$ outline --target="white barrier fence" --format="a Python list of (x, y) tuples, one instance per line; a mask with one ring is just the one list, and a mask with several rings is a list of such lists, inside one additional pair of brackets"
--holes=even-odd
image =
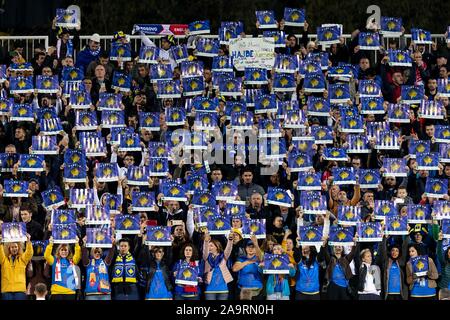
[[(30, 62), (34, 55), (34, 49), (41, 45), (48, 49), (49, 43), (49, 36), (0, 36), (0, 43), (2, 47), (9, 51), (13, 49), (13, 43), (17, 40), (23, 41), (24, 45), (24, 58)], [(138, 53), (140, 46), (140, 35), (130, 35), (131, 48)], [(112, 35), (101, 35), (100, 38), (102, 47), (108, 50), (110, 46), (110, 43), (113, 37)], [(80, 35), (80, 44), (78, 50), (81, 50), (89, 41), (90, 35)], [(158, 47), (160, 44), (160, 39), (164, 36), (160, 35), (150, 35), (146, 36), (153, 41)], [(435, 42), (445, 40), (445, 34), (432, 34), (432, 40)], [(180, 40), (187, 38), (184, 36), (174, 36), (176, 42), (180, 44)], [(314, 40), (317, 38), (317, 34), (308, 34), (308, 40)], [(388, 41), (393, 38), (383, 37), (385, 47), (387, 47)], [(346, 42), (351, 38), (351, 34), (344, 34), (343, 36)], [(202, 37), (213, 38), (218, 38), (218, 35), (202, 35)], [(300, 42), (302, 35), (296, 33), (297, 41)], [(409, 43), (411, 36), (410, 34), (405, 34), (405, 37)], [(251, 35), (246, 36), (251, 38)], [(427, 46), (431, 48), (431, 45)], [(398, 37), (398, 41), (400, 41)]]

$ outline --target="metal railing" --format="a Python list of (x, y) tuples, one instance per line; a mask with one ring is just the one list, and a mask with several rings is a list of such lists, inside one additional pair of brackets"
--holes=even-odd
[(22, 55), (27, 61), (31, 61), (35, 53), (34, 52), (35, 48), (41, 45), (48, 49), (49, 44), (49, 40), (48, 36), (0, 36), (0, 43), (3, 48), (5, 48), (8, 52), (12, 50), (14, 42), (18, 40), (23, 41), (24, 45), (23, 46), (23, 51)]
[[(13, 49), (13, 45), (14, 41), (19, 40), (24, 41), (24, 50), (23, 55), (26, 60), (30, 62), (34, 54), (34, 49), (40, 45), (44, 45), (47, 49), (49, 45), (49, 36), (0, 36), (0, 42), (2, 47), (9, 51)], [(140, 47), (140, 35), (129, 35), (130, 39), (131, 47), (134, 51), (138, 52)], [(101, 45), (103, 49), (109, 50), (111, 40), (113, 39), (113, 35), (100, 35)], [(88, 43), (91, 36), (89, 35), (81, 35), (79, 47), (77, 51), (82, 50)], [(146, 35), (150, 39), (158, 46), (160, 45), (160, 41), (163, 35)], [(432, 34), (431, 36), (433, 41), (437, 42), (439, 40), (445, 40), (445, 34)], [(397, 39), (400, 45), (400, 39), (398, 38), (383, 37), (383, 45), (387, 48), (389, 39)], [(177, 44), (186, 38), (183, 34), (179, 36), (174, 36), (175, 40)], [(317, 38), (317, 34), (308, 34), (308, 39), (313, 41)], [(351, 38), (351, 34), (344, 34), (343, 37), (346, 42)], [(408, 44), (409, 44), (411, 38), (411, 34), (404, 34)], [(202, 37), (211, 38), (218, 38), (218, 35), (202, 35)], [(302, 35), (300, 34), (296, 34), (298, 43), (300, 42)], [(429, 49), (432, 45), (428, 45)], [(251, 35), (247, 36), (251, 38)]]

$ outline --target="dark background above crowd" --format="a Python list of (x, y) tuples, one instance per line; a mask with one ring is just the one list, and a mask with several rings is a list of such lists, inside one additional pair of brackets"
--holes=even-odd
[(21, 35), (46, 35), (49, 29), (56, 8), (66, 7), (72, 4), (78, 5), (81, 9), (82, 28), (84, 34), (111, 34), (117, 30), (130, 31), (134, 23), (189, 23), (196, 20), (211, 19), (212, 30), (217, 30), (221, 21), (229, 21), (244, 20), (246, 34), (253, 34), (255, 30), (255, 18), (254, 11), (270, 9), (275, 11), (277, 19), (281, 19), (285, 7), (300, 8), (305, 8), (308, 18), (308, 22), (314, 31), (319, 24), (329, 22), (344, 24), (344, 33), (348, 33), (364, 25), (367, 17), (366, 8), (371, 5), (378, 5), (381, 10), (381, 14), (385, 16), (402, 16), (404, 28), (408, 30), (412, 27), (420, 27), (435, 33), (445, 33), (442, 27), (449, 23), (448, 14), (450, 10), (450, 1), (435, 0), (419, 1), (365, 0), (349, 0), (341, 1), (331, 0), (321, 1), (291, 0), (278, 1), (266, 0), (197, 0), (193, 1), (167, 0), (149, 0), (135, 1), (132, 6), (128, 0), (77, 0), (0, 0), (0, 34)]

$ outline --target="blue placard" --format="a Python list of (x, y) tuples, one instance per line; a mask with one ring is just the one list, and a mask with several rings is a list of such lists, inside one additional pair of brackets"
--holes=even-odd
[(323, 243), (323, 226), (313, 226), (309, 225), (311, 226), (298, 226), (298, 230), (297, 231), (299, 238), (299, 244), (303, 246), (307, 246), (320, 245)]
[(284, 8), (284, 18), (285, 24), (286, 26), (303, 27), (305, 22), (305, 11), (304, 9), (290, 8)]
[(330, 228), (329, 240), (328, 244), (332, 246), (334, 245), (343, 246), (350, 246), (354, 245), (353, 236), (354, 238), (354, 228), (352, 227), (347, 227), (332, 225)]
[(77, 236), (76, 229), (76, 225), (77, 224), (74, 223), (70, 224), (54, 224), (52, 227), (52, 232), (53, 242), (56, 244), (66, 244), (75, 243), (77, 242), (76, 238)]
[(259, 29), (273, 29), (277, 28), (277, 23), (275, 19), (275, 15), (274, 11), (270, 10), (262, 10), (258, 11), (255, 11), (256, 18), (259, 24)]
[(381, 28), (380, 33), (386, 36), (391, 37), (399, 37), (402, 33), (402, 29), (401, 31), (402, 25), (402, 18), (388, 17), (381, 16)]
[(171, 227), (169, 226), (147, 226), (146, 229), (146, 234), (147, 236), (145, 242), (147, 245), (156, 246), (171, 246), (172, 244), (171, 231)]
[(110, 60), (113, 61), (117, 61), (120, 59), (123, 61), (130, 61), (132, 60), (131, 53), (131, 47), (130, 43), (111, 42), (110, 56)]

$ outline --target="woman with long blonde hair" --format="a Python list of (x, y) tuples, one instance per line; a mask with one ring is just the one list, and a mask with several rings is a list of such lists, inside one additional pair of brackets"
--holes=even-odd
[[(30, 240), (31, 236), (27, 233), (26, 249), (24, 253), (22, 243), (5, 243), (7, 244), (0, 243), (0, 253), (1, 277), (1, 291), (3, 300), (26, 300), (26, 267), (33, 255), (33, 248)], [(0, 242), (2, 241), (0, 234)]]
[(76, 238), (75, 251), (73, 254), (69, 244), (60, 244), (57, 248), (54, 255), (52, 255), (53, 245), (53, 237), (50, 238), (44, 254), (44, 258), (48, 264), (52, 267), (52, 277), (51, 296), (51, 300), (76, 300), (76, 290), (79, 285), (80, 280), (75, 267), (81, 261), (81, 249), (78, 237)]

